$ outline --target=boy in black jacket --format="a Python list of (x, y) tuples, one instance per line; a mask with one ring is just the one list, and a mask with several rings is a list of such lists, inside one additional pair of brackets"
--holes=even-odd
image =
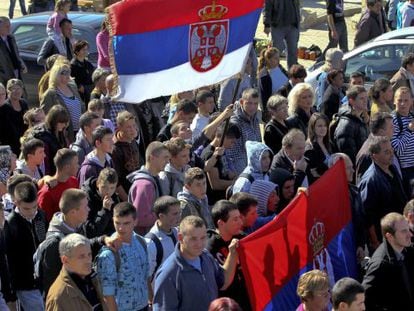
[(86, 191), (89, 209), (88, 219), (85, 225), (85, 231), (88, 238), (98, 237), (104, 234), (109, 236), (116, 231), (115, 230), (112, 219), (113, 215), (113, 207), (121, 201), (116, 191), (118, 180), (117, 172), (111, 168), (104, 168), (99, 174), (98, 178), (92, 177), (87, 180), (82, 186), (82, 190)]
[(14, 193), (16, 209), (9, 215), (4, 230), (6, 248), (11, 278), (11, 283), (17, 295), (20, 305), (26, 310), (40, 311), (44, 310), (44, 305), (38, 282), (34, 278), (33, 256), (39, 244), (45, 239), (47, 227), (46, 219), (43, 211), (37, 209), (37, 187), (31, 182), (22, 182), (16, 186)]

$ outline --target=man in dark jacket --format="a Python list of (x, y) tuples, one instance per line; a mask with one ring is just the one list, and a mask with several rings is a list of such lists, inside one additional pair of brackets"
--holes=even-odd
[[(72, 38), (72, 21), (64, 17), (59, 24), (62, 34), (62, 39), (63, 43), (66, 48), (66, 56), (69, 61), (73, 58), (74, 54), (73, 53), (73, 48), (71, 40)], [(43, 44), (40, 51), (36, 62), (40, 65), (45, 65), (47, 58), (55, 54), (60, 54), (58, 49), (55, 44), (52, 38), (48, 38)]]
[(15, 78), (21, 79), (21, 73), (27, 72), (27, 68), (24, 63), (19, 54), (19, 52), (14, 36), (10, 32), (10, 19), (4, 16), (0, 16), (0, 83), (6, 86), (8, 80)]
[(285, 50), (285, 42), (286, 40), (287, 54), (287, 61), (289, 69), (293, 65), (297, 63), (297, 45), (299, 40), (300, 14), (300, 5), (298, 0), (266, 0), (265, 5), (263, 18), (264, 24), (264, 29), (265, 35), (271, 33), (274, 48), (275, 46), (281, 52)]
[(304, 82), (305, 79), (307, 75), (306, 69), (301, 65), (297, 64), (296, 64), (290, 67), (288, 71), (288, 76), (289, 80), (276, 92), (286, 98), (287, 98), (291, 90), (296, 84)]
[(391, 212), (395, 212), (402, 213), (407, 200), (403, 187), (401, 178), (392, 163), (394, 154), (388, 137), (374, 137), (369, 148), (369, 152), (373, 162), (363, 176), (359, 184), (367, 225), (370, 247), (373, 252), (380, 244), (382, 235), (380, 225), (380, 219), (387, 214)]
[(354, 42), (354, 46), (356, 47), (372, 39), (373, 39), (386, 32), (385, 17), (382, 10), (382, 0), (367, 0), (367, 9), (361, 18), (357, 26), (357, 30), (355, 36)]
[(409, 247), (411, 243), (411, 235), (407, 221), (401, 214), (395, 213), (389, 213), (381, 221), (381, 227), (384, 238), (384, 240), (374, 253), (368, 264), (367, 271), (362, 284), (365, 288), (365, 303), (368, 310), (373, 310), (377, 311), (386, 310), (411, 310), (414, 304), (414, 271), (412, 263), (414, 259), (413, 249)]
[(44, 305), (38, 282), (34, 278), (33, 256), (40, 243), (45, 239), (47, 226), (45, 214), (37, 208), (37, 190), (35, 185), (31, 182), (22, 182), (15, 187), (14, 196), (16, 208), (9, 216), (5, 225), (4, 231), (5, 243), (11, 278), (11, 283), (16, 292), (20, 304), (26, 310), (40, 311), (44, 310)]
[[(374, 136), (385, 136), (391, 139), (393, 136), (394, 131), (393, 122), (393, 118), (391, 114), (385, 112), (381, 112), (371, 116), (370, 121), (370, 134), (367, 139), (362, 146), (358, 153), (356, 157), (356, 182), (358, 183), (363, 175), (372, 163), (372, 160), (369, 154), (368, 150)], [(401, 175), (401, 171), (399, 162), (397, 157), (395, 155), (393, 158), (393, 164)]]
[(109, 236), (116, 231), (115, 230), (112, 219), (113, 215), (113, 208), (120, 200), (116, 192), (118, 177), (116, 171), (111, 168), (104, 168), (99, 174), (98, 178), (89, 178), (82, 186), (82, 190), (86, 191), (89, 209), (88, 219), (84, 226), (86, 230), (86, 236), (89, 238), (97, 237), (105, 234)]
[(357, 154), (369, 134), (365, 119), (367, 115), (367, 92), (363, 86), (352, 86), (346, 93), (350, 106), (339, 113), (339, 120), (336, 128), (334, 132), (334, 150), (340, 152), (347, 154), (354, 164)]
[(291, 129), (284, 137), (282, 141), (282, 149), (273, 157), (272, 164), (270, 170), (270, 176), (272, 176), (274, 171), (280, 168), (284, 169), (288, 171), (295, 176), (295, 192), (299, 187), (303, 186), (308, 187), (308, 181), (306, 177), (306, 172), (308, 164), (304, 156), (305, 148), (305, 136), (300, 130), (296, 129)]

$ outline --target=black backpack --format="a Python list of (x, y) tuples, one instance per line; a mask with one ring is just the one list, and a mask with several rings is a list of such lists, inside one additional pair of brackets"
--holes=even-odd
[(162, 262), (163, 256), (163, 248), (161, 242), (155, 234), (151, 232), (149, 232), (144, 236), (147, 238), (154, 242), (154, 243), (156, 247), (156, 265), (154, 269), (153, 275), (151, 276), (151, 280), (154, 279), (156, 271), (157, 271), (160, 266)]

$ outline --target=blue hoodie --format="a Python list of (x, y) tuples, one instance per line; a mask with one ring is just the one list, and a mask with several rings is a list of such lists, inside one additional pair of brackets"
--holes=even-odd
[[(248, 159), (247, 167), (243, 170), (243, 174), (248, 174), (255, 180), (269, 180), (268, 171), (263, 172), (261, 166), (261, 160), (265, 151), (269, 151), (271, 159), (273, 157), (273, 153), (269, 147), (263, 143), (258, 142), (254, 141), (247, 141), (245, 145)], [(251, 183), (248, 178), (244, 177), (238, 177), (233, 187), (233, 193), (242, 192), (249, 192), (251, 185)], [(272, 159), (269, 160), (272, 161)]]

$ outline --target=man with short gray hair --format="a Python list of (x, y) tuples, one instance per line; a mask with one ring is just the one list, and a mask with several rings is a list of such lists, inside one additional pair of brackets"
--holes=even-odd
[(100, 285), (95, 273), (92, 270), (92, 254), (90, 241), (85, 237), (77, 233), (73, 233), (61, 240), (59, 244), (59, 252), (61, 261), (63, 265), (59, 275), (50, 289), (46, 301), (46, 310), (75, 310), (79, 311), (86, 310), (102, 311), (107, 309), (103, 299)]

